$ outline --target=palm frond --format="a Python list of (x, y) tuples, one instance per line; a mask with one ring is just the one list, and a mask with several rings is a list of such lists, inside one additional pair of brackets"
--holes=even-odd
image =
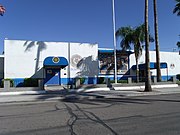
[(175, 7), (173, 11), (174, 15), (176, 12), (177, 16), (180, 16), (180, 0), (174, 0), (178, 3), (175, 5)]
[(176, 45), (178, 46), (179, 49), (180, 47), (180, 41), (178, 41)]
[(123, 27), (119, 28), (116, 32), (116, 37), (121, 37), (120, 48), (121, 46), (122, 50), (126, 50), (131, 49), (131, 46), (130, 46), (133, 40), (132, 37), (132, 33), (134, 32), (133, 27), (132, 29), (129, 25), (128, 27)]

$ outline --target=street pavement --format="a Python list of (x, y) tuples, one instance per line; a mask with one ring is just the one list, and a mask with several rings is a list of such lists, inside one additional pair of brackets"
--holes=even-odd
[[(92, 99), (79, 99), (74, 97), (70, 98), (68, 97), (63, 99), (57, 100), (46, 100), (58, 95), (58, 94), (31, 95), (34, 96), (38, 96), (38, 100), (30, 102), (4, 103), (0, 103), (0, 135), (180, 135), (180, 109), (179, 105), (180, 101), (180, 94), (175, 93), (177, 94), (145, 96), (136, 97), (138, 96), (125, 97), (119, 96), (119, 98), (105, 98), (101, 97)], [(10, 97), (23, 96), (32, 96), (30, 95), (18, 95)], [(39, 99), (44, 101), (39, 101)]]

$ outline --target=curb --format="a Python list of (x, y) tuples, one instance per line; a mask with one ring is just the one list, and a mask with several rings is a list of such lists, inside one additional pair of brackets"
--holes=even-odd
[[(135, 90), (135, 91), (144, 89), (146, 87), (144, 86), (129, 86), (127, 87), (122, 87), (106, 88), (108, 87), (104, 88), (99, 88), (83, 89), (85, 88), (77, 89), (71, 89), (68, 91), (73, 92), (91, 92), (106, 91), (111, 91), (112, 89), (116, 91), (122, 91)], [(29, 91), (22, 91), (6, 92), (0, 92), (0, 96), (9, 95), (29, 95), (44, 94), (48, 94), (52, 93), (44, 90), (33, 91), (31, 90)], [(167, 84), (163, 85), (152, 85), (150, 86), (154, 89), (157, 88), (161, 89), (162, 88), (177, 88), (178, 86), (178, 84)], [(171, 91), (167, 92), (165, 93), (171, 93)], [(129, 95), (134, 94), (133, 92)], [(165, 92), (161, 92), (159, 93), (163, 93)], [(59, 93), (58, 91), (57, 93)]]
[[(113, 89), (118, 90), (141, 90), (145, 88), (145, 86), (131, 86), (129, 87), (116, 87)], [(154, 89), (155, 88), (160, 88), (158, 89), (165, 88), (174, 88), (178, 87), (178, 84), (166, 84), (164, 85), (152, 85), (150, 86)]]
[(43, 90), (39, 91), (23, 91), (9, 92), (0, 92), (0, 96), (9, 95), (31, 95), (29, 94), (33, 95), (40, 94), (44, 94), (47, 92)]
[(167, 84), (163, 85), (152, 85), (152, 88), (173, 88), (178, 87), (178, 84)]
[(93, 88), (89, 89), (76, 89), (78, 90), (71, 89), (72, 91), (83, 92), (90, 92), (103, 91), (110, 91), (110, 88)]
[[(114, 87), (113, 90), (119, 91), (128, 90), (141, 90), (145, 88), (145, 86), (129, 86), (125, 87)], [(89, 89), (82, 89), (74, 90), (74, 91), (81, 92), (89, 92), (104, 91), (110, 91), (111, 89), (112, 88), (93, 88)], [(167, 84), (163, 85), (151, 85), (151, 86), (153, 89), (158, 88), (158, 89), (165, 88), (177, 88), (178, 86), (178, 84)], [(73, 91), (73, 89), (71, 90)]]

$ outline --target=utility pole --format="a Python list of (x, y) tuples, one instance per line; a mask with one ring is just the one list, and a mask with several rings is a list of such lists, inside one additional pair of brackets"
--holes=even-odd
[(115, 5), (114, 0), (112, 0), (112, 4), (113, 16), (113, 30), (114, 44), (114, 76), (115, 84), (117, 84), (117, 65), (116, 52), (116, 41), (115, 28)]

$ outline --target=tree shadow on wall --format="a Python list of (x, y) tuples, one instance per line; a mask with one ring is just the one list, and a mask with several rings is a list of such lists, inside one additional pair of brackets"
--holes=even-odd
[(35, 75), (40, 69), (40, 64), (39, 66), (40, 57), (40, 53), (44, 50), (46, 50), (47, 46), (45, 43), (46, 42), (40, 41), (26, 41), (23, 46), (27, 47), (25, 48), (25, 52), (31, 51), (31, 49), (37, 45), (38, 46), (37, 51), (36, 58), (33, 60), (36, 60), (35, 69)]
[(88, 84), (92, 84), (93, 83), (93, 79), (91, 78), (95, 78), (93, 77), (98, 76), (99, 71), (98, 68), (98, 60), (93, 60), (92, 56), (88, 56), (88, 57), (83, 58), (78, 62), (77, 67), (77, 68), (81, 70), (77, 73), (78, 76), (83, 77), (88, 77)]

